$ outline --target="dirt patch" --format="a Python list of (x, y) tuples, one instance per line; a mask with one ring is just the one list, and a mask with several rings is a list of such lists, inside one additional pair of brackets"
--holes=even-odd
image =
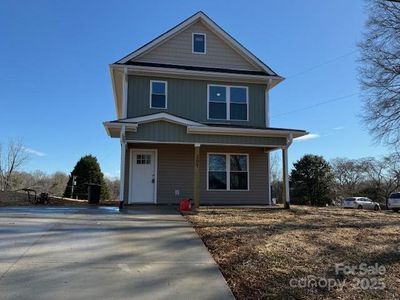
[[(35, 205), (28, 201), (29, 200), (26, 192), (6, 192), (0, 191), (0, 207), (11, 206), (31, 206)], [(49, 196), (49, 202), (44, 205), (55, 206), (89, 206), (88, 202), (85, 200), (78, 200), (69, 198), (55, 197)], [(119, 204), (118, 200), (107, 200), (102, 202), (101, 200), (100, 205), (109, 206), (118, 206)], [(39, 206), (43, 204), (35, 204)]]
[[(350, 210), (335, 208), (315, 208), (294, 206), (291, 210), (255, 208), (202, 208), (197, 215), (187, 215), (186, 217), (193, 225), (216, 261), (235, 295), (239, 299), (395, 299), (400, 298), (400, 215), (389, 211), (381, 212)], [(363, 262), (369, 267), (376, 264), (385, 268), (383, 274), (361, 274), (359, 269), (353, 274), (336, 273), (335, 264), (358, 267)], [(324, 287), (324, 280), (336, 280), (336, 287)], [(339, 283), (343, 283), (343, 288), (339, 288)], [(313, 279), (319, 281), (316, 285)]]

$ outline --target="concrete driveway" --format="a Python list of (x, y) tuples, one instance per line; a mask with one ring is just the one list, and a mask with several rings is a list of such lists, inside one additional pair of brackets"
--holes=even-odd
[(0, 208), (0, 299), (232, 299), (233, 296), (218, 268), (205, 247), (190, 225), (174, 209), (150, 207), (131, 210), (126, 213), (120, 213), (114, 208)]

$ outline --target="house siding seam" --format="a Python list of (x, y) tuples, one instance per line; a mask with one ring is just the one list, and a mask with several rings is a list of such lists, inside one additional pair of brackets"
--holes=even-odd
[[(266, 85), (262, 84), (231, 82), (221, 82), (213, 80), (194, 80), (145, 76), (129, 76), (128, 81), (128, 93), (127, 118), (135, 117), (162, 112), (168, 113), (199, 122), (227, 123), (229, 124), (265, 127), (265, 89)], [(248, 86), (248, 109), (249, 121), (207, 120), (207, 84), (242, 86)], [(150, 92), (150, 80), (160, 80), (168, 82), (168, 109), (158, 109), (150, 108), (149, 102)]]
[[(236, 69), (255, 71), (263, 71), (260, 67), (250, 62), (242, 56), (200, 21), (198, 21), (164, 42), (153, 49), (133, 59), (132, 61), (157, 63), (213, 67)], [(206, 54), (201, 54), (192, 53), (192, 33), (202, 33), (206, 34)]]
[(188, 134), (186, 126), (176, 124), (164, 121), (158, 121), (150, 123), (143, 123), (138, 126), (137, 132), (126, 132), (126, 139), (129, 141), (138, 141), (172, 143), (199, 143), (208, 144), (249, 145), (272, 146), (281, 147), (286, 145), (286, 138), (278, 137), (267, 137), (245, 136), (221, 135)]
[[(268, 194), (269, 190), (267, 186), (268, 174), (267, 157), (262, 148), (252, 147), (208, 146), (200, 146), (200, 184), (201, 188), (200, 195), (200, 202), (202, 205), (211, 204), (268, 204)], [(177, 204), (182, 198), (193, 197), (194, 145), (149, 144), (128, 144), (128, 148), (151, 149), (157, 149), (158, 153), (157, 196), (157, 204)], [(207, 152), (228, 153), (232, 153), (237, 152), (249, 154), (249, 177), (250, 187), (249, 191), (207, 191)], [(176, 190), (179, 190), (179, 196), (174, 195)]]

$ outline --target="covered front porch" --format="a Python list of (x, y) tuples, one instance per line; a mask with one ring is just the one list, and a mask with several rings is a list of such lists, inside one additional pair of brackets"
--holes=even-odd
[(251, 128), (220, 126), (211, 126), (164, 114), (158, 114), (149, 116), (106, 122), (105, 126), (110, 136), (119, 137), (121, 144), (121, 185), (120, 200), (127, 204), (142, 203), (167, 204), (177, 204), (183, 198), (192, 198), (196, 207), (200, 205), (271, 205), (269, 152), (281, 149), (282, 153), (284, 192), (285, 203), (289, 204), (288, 149), (294, 137), (307, 134), (303, 131), (267, 128)]
[(125, 169), (123, 181), (123, 197), (120, 199), (129, 204), (142, 203), (169, 204), (178, 204), (182, 198), (191, 198), (196, 203), (203, 205), (235, 205), (239, 204), (260, 205), (266, 205), (270, 203), (268, 153), (264, 147), (224, 146), (219, 145), (146, 143), (127, 143), (125, 151)]

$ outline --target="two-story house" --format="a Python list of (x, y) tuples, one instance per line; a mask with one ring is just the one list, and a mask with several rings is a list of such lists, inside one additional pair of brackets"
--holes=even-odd
[(270, 204), (269, 152), (279, 149), (283, 151), (284, 200), (289, 201), (287, 150), (294, 138), (306, 135), (307, 131), (269, 127), (269, 90), (284, 80), (202, 12), (198, 12), (181, 23), (110, 66), (117, 120), (104, 123), (108, 135), (121, 141), (121, 200), (125, 203), (155, 203), (159, 204), (176, 203), (184, 197), (194, 198), (196, 204)]

